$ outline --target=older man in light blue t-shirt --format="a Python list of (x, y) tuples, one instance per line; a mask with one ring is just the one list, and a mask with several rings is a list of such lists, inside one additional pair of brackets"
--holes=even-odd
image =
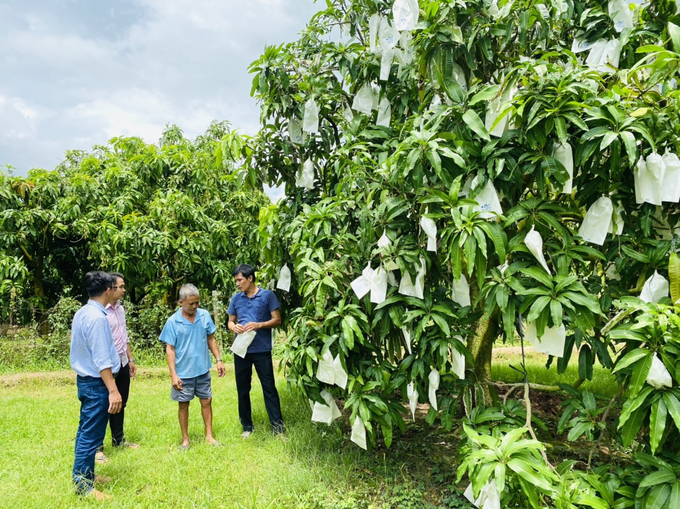
[(210, 352), (216, 357), (218, 376), (223, 377), (226, 371), (219, 353), (219, 349), (214, 335), (216, 327), (207, 310), (199, 308), (199, 291), (194, 285), (186, 284), (181, 287), (179, 294), (179, 303), (181, 307), (168, 319), (160, 335), (160, 340), (166, 344), (166, 355), (172, 381), (171, 398), (179, 404), (178, 416), (182, 435), (182, 442), (178, 449), (185, 450), (190, 446), (188, 431), (189, 405), (194, 396), (199, 397), (206, 433), (206, 442), (213, 445), (219, 445), (212, 435), (212, 397), (210, 371), (211, 367)]

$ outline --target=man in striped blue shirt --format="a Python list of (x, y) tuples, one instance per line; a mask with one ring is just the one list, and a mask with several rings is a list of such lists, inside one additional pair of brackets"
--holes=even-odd
[(89, 299), (86, 305), (77, 311), (72, 322), (70, 360), (71, 367), (77, 374), (78, 397), (81, 403), (79, 424), (75, 442), (75, 458), (73, 470), (73, 481), (79, 494), (93, 496), (98, 500), (110, 498), (94, 488), (95, 481), (102, 482), (108, 480), (95, 475), (94, 468), (97, 449), (104, 439), (109, 415), (121, 412), (122, 400), (114, 379), (121, 366), (120, 359), (115, 347), (105, 307), (114, 300), (114, 278), (105, 272), (95, 271), (85, 274), (85, 284)]

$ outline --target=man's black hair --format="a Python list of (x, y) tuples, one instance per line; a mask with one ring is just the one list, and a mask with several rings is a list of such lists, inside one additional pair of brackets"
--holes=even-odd
[(114, 286), (117, 278), (123, 280), (123, 281), (125, 280), (124, 275), (118, 272), (110, 272), (109, 275), (113, 277), (114, 284)]
[(87, 273), (85, 276), (85, 286), (89, 297), (92, 298), (101, 296), (108, 289), (113, 287), (115, 280), (110, 274), (102, 271), (93, 271)]
[(236, 276), (240, 273), (245, 279), (249, 279), (251, 276), (255, 281), (255, 269), (251, 265), (247, 264), (240, 264), (233, 271), (231, 275)]

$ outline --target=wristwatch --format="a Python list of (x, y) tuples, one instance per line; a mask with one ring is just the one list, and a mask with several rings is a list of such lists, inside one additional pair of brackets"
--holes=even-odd
[(220, 359), (216, 359), (216, 362), (222, 362), (222, 361), (221, 357)]

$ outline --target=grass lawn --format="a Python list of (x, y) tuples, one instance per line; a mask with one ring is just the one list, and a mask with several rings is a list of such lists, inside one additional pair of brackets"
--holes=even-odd
[[(139, 450), (112, 451), (108, 433), (105, 443), (110, 463), (96, 467), (97, 473), (113, 478), (111, 483), (99, 488), (114, 497), (114, 502), (100, 503), (74, 495), (70, 477), (79, 409), (73, 372), (67, 371), (0, 375), (0, 443), (4, 451), (0, 458), (0, 507), (22, 508), (103, 507), (155, 508), (159, 507), (194, 508), (381, 508), (465, 508), (454, 485), (457, 433), (444, 433), (436, 426), (431, 428), (421, 420), (408, 423), (406, 434), (397, 436), (391, 448), (365, 452), (349, 441), (349, 425), (346, 418), (329, 427), (312, 423), (308, 403), (288, 389), (280, 377), (279, 388), (289, 441), (282, 441), (270, 434), (260, 387), (255, 376), (252, 397), (256, 432), (249, 440), (241, 440), (232, 364), (228, 365), (225, 379), (213, 375), (214, 434), (224, 446), (217, 448), (203, 444), (203, 427), (198, 401), (193, 401), (190, 411), (191, 450), (184, 452), (176, 450), (181, 438), (177, 418), (177, 404), (170, 400), (170, 383), (166, 367), (142, 368), (133, 383), (126, 413), (126, 438), (141, 445)], [(557, 375), (555, 364), (547, 372), (544, 367), (546, 356), (528, 351), (527, 366), (531, 383), (573, 383), (578, 377), (575, 358), (566, 374)], [(495, 350), (494, 378), (519, 382), (521, 376), (506, 366), (521, 364), (515, 348)], [(590, 389), (607, 395), (616, 389), (611, 375), (598, 368)]]

